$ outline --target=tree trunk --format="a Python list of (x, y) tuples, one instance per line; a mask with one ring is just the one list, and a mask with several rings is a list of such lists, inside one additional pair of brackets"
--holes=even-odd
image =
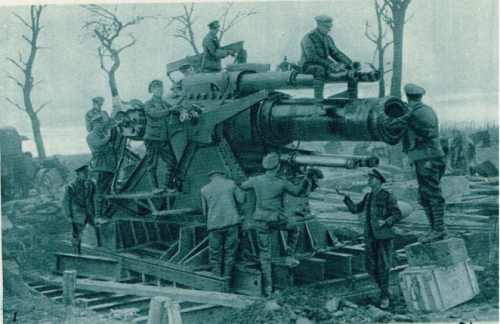
[(382, 46), (379, 46), (379, 71), (380, 75), (379, 86), (379, 98), (385, 97), (386, 90), (385, 85), (385, 81), (384, 76), (385, 72), (384, 61), (384, 53), (385, 51)]
[(32, 114), (34, 115), (30, 115), (34, 140), (36, 144), (38, 155), (39, 160), (45, 160), (46, 158), (46, 154), (44, 146), (43, 138), (41, 132), (40, 122), (36, 114)]
[(394, 44), (393, 71), (391, 83), (391, 95), (401, 97), (402, 70), (403, 64), (403, 36), (405, 20), (406, 11), (407, 7), (410, 2), (409, 0), (392, 0), (392, 5), (391, 7), (393, 23), (393, 29), (392, 27)]

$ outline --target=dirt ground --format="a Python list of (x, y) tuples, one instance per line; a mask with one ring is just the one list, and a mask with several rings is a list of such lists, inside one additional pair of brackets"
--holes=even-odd
[[(378, 310), (378, 301), (373, 298), (367, 298), (356, 305), (340, 299), (336, 308), (335, 291), (330, 288), (295, 287), (291, 289), (276, 292), (268, 298), (246, 309), (229, 311), (218, 323), (236, 323), (247, 324), (260, 323), (323, 324), (346, 323), (431, 322), (470, 323), (491, 321), (499, 322), (499, 293), (498, 268), (489, 266), (486, 255), (471, 256), (474, 264), (481, 267), (477, 269), (476, 274), (481, 292), (473, 300), (446, 311), (426, 314), (420, 313), (409, 313), (401, 294), (393, 294), (389, 311)], [(41, 222), (34, 222), (27, 217), (22, 225), (3, 230), (3, 259), (16, 260), (22, 272), (36, 271), (42, 274), (52, 273), (55, 266), (54, 253), (61, 251), (60, 244), (61, 239), (70, 239), (70, 225), (60, 211)], [(99, 314), (83, 308), (67, 307), (55, 302), (35, 291), (30, 291), (29, 296), (22, 296), (4, 289), (3, 302), (3, 323), (11, 323), (15, 320), (20, 323), (55, 324), (84, 323), (82, 324), (115, 323), (128, 323), (122, 319), (114, 319), (105, 314)], [(498, 148), (478, 149), (478, 162), (490, 159), (498, 166)], [(22, 221), (23, 215), (12, 213), (13, 217)]]

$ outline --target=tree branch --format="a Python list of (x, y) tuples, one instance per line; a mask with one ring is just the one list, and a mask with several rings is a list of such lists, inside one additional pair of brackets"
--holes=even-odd
[(27, 23), (24, 19), (17, 14), (13, 12), (11, 13), (21, 20), (24, 24), (25, 25), (29, 28), (32, 29), (32, 26)]
[(389, 41), (391, 42), (387, 42), (382, 48), (382, 50), (384, 50), (389, 46), (395, 42), (393, 41)]
[(104, 63), (103, 55), (101, 51), (101, 47), (98, 47), (98, 53), (100, 58), (101, 68), (103, 70), (107, 73), (109, 73), (109, 71), (105, 68)]
[(132, 42), (117, 50), (118, 54), (119, 53), (125, 49), (132, 46), (136, 43), (137, 40), (132, 36), (133, 40)]
[(51, 103), (51, 99), (50, 101), (43, 104), (35, 111), (35, 114), (39, 114), (37, 113), (42, 110), (45, 106)]
[(7, 60), (8, 60), (18, 67), (23, 73), (25, 73), (25, 69), (22, 68), (17, 62), (10, 58), (7, 58)]
[(388, 73), (393, 71), (393, 69), (389, 69), (389, 70), (384, 71), (384, 74)]
[(19, 104), (15, 103), (12, 101), (7, 97), (5, 97), (6, 100), (13, 105), (19, 109), (26, 112), (26, 109), (22, 108)]
[(18, 85), (22, 88), (24, 89), (24, 85), (18, 80), (11, 75), (7, 75), (7, 78), (11, 79)]

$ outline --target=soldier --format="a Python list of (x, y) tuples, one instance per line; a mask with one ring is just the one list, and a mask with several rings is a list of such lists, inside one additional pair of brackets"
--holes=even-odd
[(218, 21), (212, 21), (208, 26), (210, 31), (205, 37), (202, 42), (203, 48), (203, 59), (202, 66), (203, 72), (208, 73), (213, 73), (222, 71), (221, 59), (231, 55), (235, 54), (233, 50), (221, 50), (217, 34), (219, 30), (220, 26)]
[[(148, 89), (149, 93), (153, 93), (152, 99), (146, 102), (145, 106), (145, 110), (147, 122), (146, 131), (143, 138), (146, 146), (146, 159), (149, 176), (153, 189), (153, 193), (157, 194), (166, 190), (173, 191), (169, 189), (171, 177), (176, 167), (177, 161), (170, 143), (168, 128), (168, 118), (176, 109), (162, 99), (163, 91), (163, 82), (159, 80), (153, 80), (149, 85)], [(157, 178), (157, 170), (159, 159), (163, 160), (166, 165), (164, 172), (165, 177), (164, 182), (160, 189)]]
[(415, 165), (416, 174), (419, 187), (419, 202), (423, 207), (432, 230), (418, 240), (423, 243), (428, 243), (441, 240), (447, 236), (447, 232), (444, 222), (444, 211), (445, 201), (443, 197), (440, 182), (446, 168), (444, 155), (439, 138), (438, 118), (432, 108), (422, 103), (422, 98), (426, 91), (422, 88), (413, 84), (407, 84), (404, 89), (408, 99), (409, 110), (404, 116), (392, 120), (389, 124), (398, 127), (403, 127), (408, 126), (408, 131), (403, 140), (403, 152), (407, 154), (410, 163)]
[(92, 119), (92, 130), (87, 137), (87, 142), (92, 154), (91, 168), (93, 173), (95, 174), (96, 188), (95, 209), (95, 215), (97, 219), (101, 218), (107, 207), (107, 205), (103, 195), (109, 194), (116, 167), (115, 157), (112, 143), (111, 142), (111, 136), (105, 133), (105, 127), (102, 115), (95, 115)]
[[(328, 78), (329, 73), (336, 73), (346, 68), (352, 68), (352, 61), (346, 55), (336, 48), (332, 38), (327, 34), (331, 31), (332, 25), (332, 18), (326, 15), (316, 16), (317, 28), (304, 36), (301, 42), (301, 46), (302, 54), (299, 63), (303, 73), (314, 75), (314, 94), (317, 106), (323, 108), (322, 104), (323, 100), (324, 83)], [(330, 57), (334, 59), (335, 61), (331, 60)]]
[(103, 118), (103, 122), (106, 126), (108, 122), (109, 124), (110, 118), (107, 112), (102, 110), (103, 102), (104, 104), (105, 99), (101, 97), (96, 97), (92, 99), (93, 105), (93, 109), (89, 110), (86, 114), (85, 116), (86, 122), (86, 128), (89, 133), (92, 129), (92, 125), (91, 121), (94, 116), (101, 114)]
[(81, 243), (82, 233), (87, 223), (94, 227), (98, 243), (100, 246), (100, 231), (94, 222), (94, 204), (95, 186), (94, 182), (88, 179), (88, 166), (84, 165), (74, 170), (78, 178), (67, 185), (62, 203), (65, 214), (68, 218), (72, 225), (73, 241), (72, 239), (73, 248), (75, 253), (81, 254)]
[(457, 129), (452, 130), (453, 137), (449, 146), (448, 161), (449, 161), (448, 166), (449, 170), (453, 172), (453, 174), (460, 175), (470, 175), (470, 166), (472, 161), (476, 166), (477, 164), (475, 153), (475, 145), (471, 138)]
[(209, 238), (210, 264), (212, 272), (215, 276), (231, 277), (235, 261), (235, 257), (238, 246), (239, 234), (239, 225), (241, 220), (236, 203), (242, 204), (245, 199), (244, 193), (232, 180), (226, 179), (224, 171), (215, 170), (209, 173), (208, 176), (212, 181), (201, 189), (203, 214), (207, 216), (207, 227)]
[(276, 230), (284, 230), (288, 231), (288, 236), (286, 252), (286, 263), (292, 266), (296, 266), (299, 262), (293, 258), (297, 244), (299, 235), (299, 229), (296, 223), (286, 216), (283, 201), (283, 196), (286, 191), (296, 196), (300, 195), (308, 187), (308, 182), (304, 180), (300, 186), (296, 186), (280, 177), (278, 174), (280, 163), (280, 156), (276, 153), (271, 153), (264, 157), (262, 164), (267, 171), (263, 174), (252, 178), (242, 183), (241, 189), (254, 189), (256, 196), (256, 207), (253, 218), (256, 223), (257, 241), (261, 266), (264, 295), (269, 296), (272, 291), (271, 262), (271, 235)]
[(389, 308), (389, 272), (393, 265), (393, 240), (395, 236), (393, 225), (402, 220), (402, 213), (398, 206), (395, 198), (387, 191), (381, 188), (382, 184), (387, 181), (384, 177), (378, 170), (374, 169), (368, 174), (369, 178), (368, 185), (372, 188), (371, 193), (366, 194), (363, 200), (355, 205), (349, 196), (344, 196), (344, 203), (354, 215), (365, 211), (364, 233), (366, 246), (365, 249), (365, 265), (367, 272), (374, 277), (381, 291), (380, 298), (380, 308), (385, 309)]

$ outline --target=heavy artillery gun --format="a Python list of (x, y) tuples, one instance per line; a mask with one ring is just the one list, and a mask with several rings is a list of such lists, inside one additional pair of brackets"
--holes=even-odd
[[(388, 119), (403, 115), (405, 108), (402, 101), (395, 97), (357, 99), (357, 83), (377, 81), (379, 75), (375, 72), (366, 73), (353, 71), (338, 74), (331, 82), (347, 84), (348, 90), (324, 100), (324, 110), (319, 110), (312, 99), (296, 99), (277, 90), (312, 88), (313, 77), (293, 71), (271, 72), (269, 64), (250, 64), (242, 63), (227, 66), (224, 72), (207, 74), (199, 73), (187, 75), (173, 89), (166, 100), (178, 105), (179, 114), (168, 120), (171, 141), (178, 163), (172, 182), (178, 192), (153, 195), (146, 170), (144, 151), (140, 149), (146, 121), (143, 110), (137, 109), (118, 114), (117, 120), (119, 132), (115, 135), (115, 149), (119, 157), (111, 194), (106, 197), (111, 203), (106, 214), (107, 221), (101, 225), (102, 247), (83, 250), (90, 253), (119, 259), (121, 267), (129, 273), (143, 274), (143, 278), (152, 278), (199, 289), (228, 291), (229, 279), (217, 277), (208, 272), (208, 236), (201, 212), (200, 189), (209, 182), (207, 173), (216, 169), (226, 170), (229, 176), (239, 184), (253, 175), (263, 172), (261, 165), (262, 158), (269, 152), (279, 152), (282, 160), (281, 173), (294, 183), (303, 176), (308, 166), (318, 166), (351, 169), (363, 166), (374, 167), (379, 161), (372, 157), (329, 156), (298, 149), (288, 145), (294, 141), (381, 141), (396, 145), (406, 130), (390, 127)], [(289, 196), (286, 205), (288, 213), (300, 223), (298, 257), (304, 261), (293, 270), (284, 265), (281, 259), (285, 249), (285, 233), (276, 233), (272, 245), (275, 286), (287, 286), (294, 273), (296, 282), (302, 280), (313, 262), (321, 268), (314, 279), (320, 280), (329, 275), (336, 275), (335, 266), (340, 254), (332, 252), (337, 242), (336, 238), (312, 216), (297, 212), (306, 197)], [(233, 291), (248, 294), (260, 294), (260, 275), (252, 217), (255, 201), (253, 193), (249, 192), (241, 211), (244, 216), (243, 234), (239, 246), (239, 259), (233, 277)], [(178, 62), (167, 66), (168, 73), (174, 72), (169, 67), (178, 68), (182, 65)]]

